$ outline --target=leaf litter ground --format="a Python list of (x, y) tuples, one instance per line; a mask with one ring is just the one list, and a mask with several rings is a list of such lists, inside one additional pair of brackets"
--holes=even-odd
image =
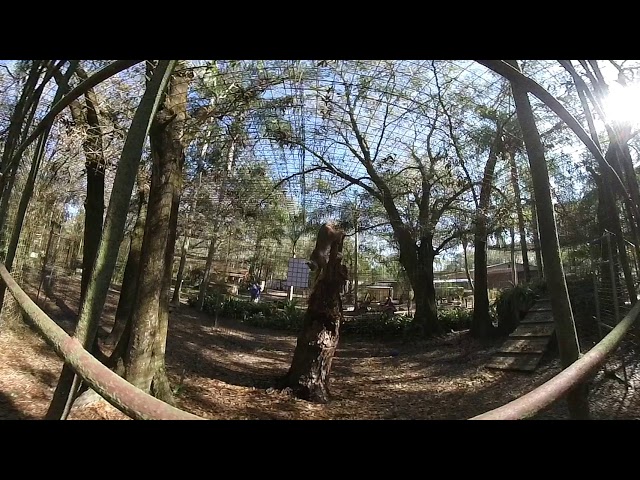
[[(471, 338), (467, 332), (459, 332), (420, 342), (404, 343), (400, 340), (374, 340), (349, 336), (342, 337), (333, 364), (330, 384), (332, 399), (328, 404), (320, 405), (297, 399), (287, 393), (271, 388), (275, 380), (286, 373), (291, 361), (296, 341), (294, 334), (250, 327), (238, 321), (222, 318), (216, 328), (211, 317), (183, 304), (171, 313), (167, 349), (167, 369), (178, 407), (208, 419), (440, 419), (467, 419), (501, 405), (531, 390), (560, 371), (556, 353), (548, 351), (535, 373), (525, 373), (491, 370), (484, 367), (503, 340), (481, 342)], [(41, 419), (46, 414), (63, 362), (32, 328), (23, 325), (0, 327), (0, 419)], [(627, 362), (628, 389), (623, 383), (621, 369), (611, 374), (599, 373), (591, 383), (590, 403), (593, 419), (640, 419), (640, 368), (632, 356)], [(46, 312), (68, 332), (72, 332), (79, 293), (79, 280), (73, 277), (58, 279), (46, 302), (39, 301)], [(128, 419), (124, 415), (103, 400), (74, 406), (69, 419)], [(111, 327), (119, 293), (112, 289), (104, 313), (105, 327), (101, 332), (101, 339)], [(535, 417), (539, 419), (562, 419), (568, 416), (563, 401)], [(36, 289), (27, 287), (34, 299)]]

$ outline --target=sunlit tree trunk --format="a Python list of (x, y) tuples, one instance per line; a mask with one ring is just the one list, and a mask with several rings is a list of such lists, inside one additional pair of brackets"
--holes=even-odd
[[(538, 212), (538, 221), (540, 228), (540, 239), (548, 288), (556, 330), (561, 362), (564, 369), (579, 358), (580, 350), (569, 296), (562, 266), (553, 205), (551, 195), (547, 165), (544, 156), (544, 149), (535, 122), (535, 118), (528, 97), (527, 90), (517, 82), (511, 82), (517, 115), (530, 164), (535, 201)], [(568, 394), (568, 406), (572, 418), (589, 418), (589, 413), (586, 386), (582, 385)], [(515, 69), (520, 70), (517, 61), (506, 61)]]
[(168, 308), (168, 293), (166, 286), (167, 251), (175, 241), (175, 235), (172, 231), (172, 212), (175, 207), (175, 200), (184, 162), (184, 131), (186, 116), (187, 94), (191, 76), (186, 70), (173, 72), (165, 99), (155, 118), (149, 133), (153, 166), (140, 266), (140, 270), (136, 301), (132, 312), (130, 337), (127, 351), (124, 356), (125, 378), (131, 383), (144, 391), (152, 393), (166, 392), (166, 375), (164, 371), (164, 344), (166, 340), (166, 324)]
[(342, 251), (342, 239), (332, 242), (329, 260), (326, 266), (320, 270), (309, 299), (303, 326), (298, 338), (292, 362), (289, 370), (280, 386), (291, 388), (296, 396), (313, 402), (326, 403), (330, 398), (329, 384), (332, 362), (338, 343), (340, 326), (343, 320), (341, 293), (348, 276), (347, 268), (342, 263), (337, 254)]
[[(103, 147), (103, 132), (100, 122), (100, 114), (97, 95), (93, 89), (89, 89), (85, 94), (85, 108), (81, 106), (80, 102), (76, 100), (70, 106), (73, 120), (78, 128), (84, 130), (82, 144), (85, 157), (86, 175), (86, 189), (83, 252), (83, 268), (81, 284), (80, 304), (83, 301), (91, 274), (100, 241), (103, 225), (104, 208), (105, 169), (106, 165)], [(87, 79), (87, 73), (79, 67), (78, 72), (81, 79)]]
[[(194, 196), (191, 206), (188, 218), (187, 219), (188, 227), (185, 233), (181, 249), (181, 256), (174, 289), (173, 296), (171, 300), (171, 304), (179, 305), (180, 301), (180, 297), (187, 257), (190, 245), (190, 241), (192, 230), (191, 226), (197, 205), (197, 201), (202, 181), (202, 173), (201, 169), (198, 173), (198, 183), (195, 189)], [(203, 156), (206, 152), (206, 143), (202, 151)]]
[[(171, 72), (175, 65), (175, 61), (160, 61), (134, 115), (125, 143), (115, 177), (103, 232), (87, 291), (80, 309), (80, 314), (74, 335), (86, 350), (91, 350), (95, 343), (100, 317), (106, 298), (117, 259), (119, 247), (121, 243), (136, 172), (139, 166), (142, 150), (150, 127), (151, 119), (155, 113)], [(79, 387), (79, 378), (69, 366), (64, 364), (46, 419), (66, 419), (73, 402), (75, 394)]]
[(114, 325), (109, 335), (104, 341), (108, 344), (117, 344), (125, 328), (126, 324), (129, 320), (135, 299), (139, 272), (140, 259), (141, 255), (145, 224), (149, 187), (146, 180), (143, 175), (138, 175), (138, 209), (136, 221), (131, 236), (128, 256), (126, 264), (119, 298), (115, 316)]

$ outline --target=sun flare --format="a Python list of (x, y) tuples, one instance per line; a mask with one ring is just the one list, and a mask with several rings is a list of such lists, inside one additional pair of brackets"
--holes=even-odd
[(624, 87), (617, 83), (612, 83), (610, 87), (609, 92), (604, 105), (606, 115), (611, 120), (618, 122), (630, 124), (634, 125), (640, 123), (640, 85), (634, 84)]

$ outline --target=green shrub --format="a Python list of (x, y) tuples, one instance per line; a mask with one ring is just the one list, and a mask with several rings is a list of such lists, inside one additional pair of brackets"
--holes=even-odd
[(374, 312), (361, 315), (351, 318), (343, 323), (340, 330), (341, 334), (348, 335), (358, 335), (381, 338), (388, 338), (402, 335), (405, 330), (411, 321), (410, 318), (400, 315), (392, 315)]
[(290, 310), (267, 309), (269, 310), (256, 311), (243, 319), (243, 323), (256, 327), (273, 329), (275, 330), (298, 331), (301, 329), (304, 319), (305, 312), (298, 309)]
[(438, 320), (445, 331), (459, 331), (469, 329), (471, 325), (473, 314), (472, 310), (461, 308), (455, 308), (453, 309), (442, 310), (438, 311)]
[(520, 321), (535, 302), (537, 298), (546, 292), (546, 283), (543, 281), (537, 281), (518, 285), (500, 291), (496, 300), (493, 306), (498, 329), (501, 334), (510, 334)]

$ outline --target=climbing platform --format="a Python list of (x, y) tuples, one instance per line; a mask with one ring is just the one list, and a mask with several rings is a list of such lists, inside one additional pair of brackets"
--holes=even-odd
[(549, 299), (540, 299), (527, 313), (525, 317), (498, 350), (493, 355), (486, 367), (495, 369), (528, 371), (534, 371), (537, 367), (552, 339), (555, 328)]

